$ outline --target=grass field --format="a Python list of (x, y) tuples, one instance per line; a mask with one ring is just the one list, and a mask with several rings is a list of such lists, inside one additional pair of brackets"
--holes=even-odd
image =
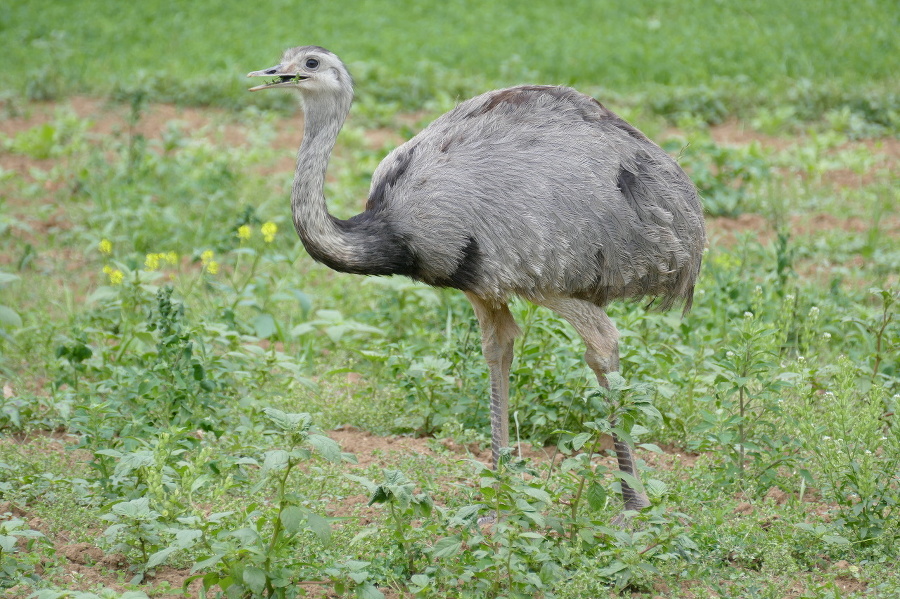
[[(519, 597), (831, 598), (900, 596), (900, 309), (900, 100), (896, 64), (900, 14), (893, 2), (757, 2), (387, 3), (138, 3), (84, 2), (6, 3), (0, 13), (0, 370), (0, 594), (12, 598), (269, 597)], [(287, 196), (303, 122), (289, 93), (246, 94), (244, 73), (274, 64), (285, 46), (324, 44), (349, 62), (359, 96), (333, 156), (325, 191), (334, 214), (346, 218), (362, 209), (372, 173), (385, 154), (464, 96), (519, 82), (570, 83), (611, 105), (678, 158), (704, 196), (710, 241), (691, 314), (646, 312), (641, 305), (615, 304), (608, 310), (621, 331), (622, 375), (603, 393), (582, 361), (582, 342), (566, 323), (521, 301), (511, 307), (525, 334), (516, 343), (511, 404), (519, 447), (501, 472), (489, 471), (488, 382), (475, 318), (463, 295), (406, 281), (341, 275), (311, 261), (293, 232)], [(608, 435), (612, 397), (640, 458), (643, 484), (654, 503), (625, 530), (609, 526), (621, 507)], [(505, 514), (492, 527), (476, 525), (491, 510)]]

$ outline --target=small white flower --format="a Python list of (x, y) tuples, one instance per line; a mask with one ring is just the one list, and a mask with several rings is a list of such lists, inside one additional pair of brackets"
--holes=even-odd
[(826, 341), (830, 340), (832, 336), (829, 332), (824, 332), (822, 336), (822, 338)]
[(809, 317), (813, 319), (817, 318), (819, 314), (819, 308), (814, 306), (809, 310)]
[(823, 436), (823, 440), (826, 441), (832, 440), (831, 439), (831, 437), (829, 436)]
[(744, 318), (749, 319), (749, 318), (753, 318), (753, 313), (749, 311), (745, 311), (744, 314)]
[(733, 351), (727, 351), (726, 353), (726, 357), (730, 359), (731, 358), (733, 358), (735, 354), (734, 353)]
[(795, 300), (795, 296), (792, 294), (788, 294), (785, 298), (787, 302), (792, 302)]
[(805, 357), (801, 355), (797, 357), (797, 361), (801, 363), (804, 363), (805, 361)]
[(869, 450), (865, 450), (865, 455), (872, 455), (872, 452)]
[(834, 393), (829, 391), (824, 393), (825, 397), (830, 399), (834, 397)]

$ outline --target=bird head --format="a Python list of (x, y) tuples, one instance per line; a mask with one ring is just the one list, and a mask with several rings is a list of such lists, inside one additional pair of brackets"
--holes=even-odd
[(269, 68), (248, 73), (247, 77), (265, 77), (270, 78), (269, 82), (250, 88), (251, 91), (280, 87), (297, 88), (303, 95), (327, 92), (338, 93), (352, 88), (352, 80), (344, 64), (336, 55), (325, 49), (317, 46), (303, 46), (286, 50), (278, 64)]

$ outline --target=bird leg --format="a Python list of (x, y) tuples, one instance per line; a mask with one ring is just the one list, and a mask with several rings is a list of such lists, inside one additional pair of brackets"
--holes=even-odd
[[(594, 372), (600, 385), (609, 388), (606, 374), (619, 369), (618, 332), (615, 326), (603, 309), (591, 303), (581, 300), (565, 298), (553, 298), (539, 302), (556, 312), (570, 323), (583, 339), (586, 345), (585, 361)], [(613, 434), (613, 439), (619, 470), (630, 475), (639, 480), (631, 448), (627, 442)], [(623, 480), (621, 487), (626, 510), (640, 510), (651, 505), (644, 491), (633, 488)], [(610, 419), (611, 426), (616, 427), (614, 406), (613, 415)]]
[(491, 387), (491, 411), (492, 453), (493, 467), (497, 468), (501, 449), (509, 446), (508, 405), (510, 369), (513, 357), (513, 341), (520, 331), (505, 303), (496, 304), (490, 303), (471, 293), (465, 293), (472, 304), (481, 329), (483, 353), (489, 368)]

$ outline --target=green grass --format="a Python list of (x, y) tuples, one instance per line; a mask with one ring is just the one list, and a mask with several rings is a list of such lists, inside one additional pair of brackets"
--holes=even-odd
[(228, 105), (274, 102), (275, 95), (245, 94), (244, 73), (273, 64), (287, 46), (320, 44), (342, 55), (357, 78), (362, 101), (392, 101), (409, 111), (446, 94), (453, 99), (504, 84), (527, 82), (567, 84), (594, 91), (607, 100), (649, 94), (644, 104), (666, 115), (693, 113), (715, 120), (737, 109), (750, 113), (759, 108), (794, 104), (808, 118), (819, 118), (824, 111), (846, 107), (879, 125), (895, 127), (898, 102), (895, 57), (900, 51), (894, 31), (900, 27), (900, 12), (890, 0), (861, 2), (831, 1), (824, 5), (759, 0), (752, 2), (594, 2), (544, 3), (451, 1), (436, 5), (426, 2), (306, 2), (298, 6), (281, 3), (191, 2), (174, 8), (153, 2), (142, 3), (123, 14), (115, 1), (91, 0), (76, 4), (53, 2), (36, 11), (26, 3), (7, 4), (0, 13), (0, 44), (7, 58), (0, 87), (41, 99), (74, 93), (120, 94), (143, 89), (166, 101)]
[[(91, 85), (107, 86), (144, 70), (184, 80), (217, 76), (230, 77), (271, 62), (283, 47), (308, 43), (324, 45), (353, 61), (373, 62), (394, 73), (413, 72), (420, 60), (498, 80), (504, 76), (503, 65), (517, 58), (521, 68), (558, 83), (603, 85), (630, 91), (643, 89), (648, 84), (692, 86), (721, 79), (746, 79), (759, 86), (773, 80), (806, 79), (852, 84), (896, 80), (893, 57), (900, 48), (892, 32), (900, 23), (900, 16), (891, 2), (828, 2), (826, 6), (761, 0), (746, 3), (664, 2), (572, 2), (568, 4), (454, 1), (439, 4), (417, 1), (404, 3), (358, 2), (339, 5), (327, 2), (307, 2), (297, 7), (275, 2), (258, 4), (195, 2), (173, 10), (149, 1), (122, 15), (116, 2), (96, 0), (74, 6), (53, 2), (37, 13), (22, 4), (6, 7), (4, 17), (4, 45), (11, 50), (10, 67), (3, 72), (6, 85), (33, 73), (33, 67), (68, 69)], [(41, 43), (52, 41), (58, 31), (61, 45), (71, 52), (64, 63), (42, 61)]]
[[(272, 421), (266, 408), (307, 414), (324, 430), (347, 425), (382, 434), (427, 434), (478, 449), (488, 440), (487, 378), (474, 317), (463, 296), (394, 279), (361, 279), (333, 273), (309, 260), (291, 231), (285, 205), (287, 178), (258, 175), (276, 154), (267, 144), (275, 121), (261, 118), (248, 146), (212, 144), (218, 125), (198, 131), (170, 128), (158, 141), (130, 135), (90, 136), (85, 122), (63, 109), (51, 120), (3, 141), (7, 158), (51, 157), (27, 178), (7, 175), (3, 181), (3, 327), (0, 371), (5, 387), (0, 424), (8, 436), (0, 449), (0, 495), (9, 508), (8, 539), (40, 527), (48, 536), (6, 556), (3, 585), (46, 590), (120, 584), (152, 594), (165, 592), (148, 577), (156, 568), (198, 568), (212, 588), (242, 585), (249, 594), (283, 578), (313, 580), (364, 598), (391, 587), (433, 597), (447, 594), (597, 597), (618, 588), (646, 594), (780, 597), (800, 585), (808, 597), (831, 597), (857, 579), (877, 596), (891, 597), (900, 584), (887, 564), (896, 560), (898, 440), (895, 417), (898, 388), (896, 274), (900, 268), (897, 234), (879, 224), (877, 214), (893, 214), (900, 202), (890, 171), (843, 138), (798, 137), (798, 150), (778, 151), (717, 146), (704, 127), (688, 129), (676, 145), (695, 149), (683, 157), (713, 207), (760, 214), (782, 237), (763, 242), (753, 233), (725, 242), (714, 225), (693, 311), (684, 318), (617, 304), (609, 308), (622, 333), (622, 361), (639, 442), (664, 443), (674, 453), (700, 453), (693, 468), (674, 458), (643, 473), (658, 506), (632, 536), (605, 527), (618, 508), (606, 469), (585, 469), (576, 456), (550, 473), (544, 461), (495, 479), (441, 446), (384, 453), (382, 465), (356, 469)], [(584, 450), (608, 412), (596, 394), (575, 333), (552, 315), (517, 301), (512, 309), (526, 333), (517, 343), (511, 402), (522, 438)], [(352, 124), (342, 137), (328, 189), (337, 213), (352, 214), (380, 154)], [(105, 551), (127, 554), (131, 569), (102, 573), (95, 582), (67, 580), (60, 543), (95, 539)], [(514, 515), (491, 535), (483, 536), (464, 517), (495, 506)], [(828, 174), (862, 163), (875, 165), (860, 188), (834, 188)], [(869, 230), (794, 226), (813, 215), (858, 216)], [(62, 444), (81, 451), (66, 458), (39, 432), (61, 427), (74, 434)], [(33, 232), (53, 217), (56, 206), (66, 206), (66, 223), (39, 239)], [(359, 495), (368, 493), (388, 504), (367, 510)], [(265, 221), (280, 229), (270, 243), (260, 233)], [(786, 503), (766, 499), (774, 487), (790, 494)], [(321, 520), (338, 506), (351, 520)], [(297, 452), (289, 470), (277, 456)]]
[[(449, 3), (427, 9), (389, 4), (268, 6), (192, 3), (174, 10), (151, 4), (122, 8), (97, 2), (37, 9), (15, 3), (2, 8), (4, 116), (32, 116), (41, 122), (0, 137), (0, 583), (10, 597), (55, 599), (77, 589), (91, 597), (177, 596), (155, 573), (183, 581), (194, 570), (213, 595), (289, 597), (311, 587), (353, 596), (597, 598), (605, 596), (771, 598), (896, 597), (900, 540), (900, 300), (897, 159), (869, 138), (896, 131), (896, 92), (891, 90), (897, 12), (889, 3), (831, 4), (827, 10), (766, 3), (576, 5)], [(583, 362), (581, 341), (564, 321), (518, 300), (510, 307), (525, 333), (516, 343), (511, 402), (517, 435), (559, 459), (512, 460), (498, 475), (469, 459), (484, 454), (489, 434), (486, 372), (475, 318), (464, 296), (400, 279), (367, 279), (334, 273), (309, 259), (293, 232), (287, 200), (290, 172), (272, 174), (271, 165), (293, 150), (271, 147), (284, 112), (294, 102), (289, 94), (245, 95), (241, 73), (272, 64), (284, 46), (317, 42), (341, 53), (355, 71), (363, 96), (339, 141), (325, 190), (334, 213), (345, 217), (358, 211), (375, 167), (392, 145), (371, 143), (367, 128), (378, 124), (402, 139), (418, 129), (393, 118), (398, 110), (424, 109), (425, 124), (462, 94), (525, 79), (615, 90), (618, 109), (658, 140), (674, 120), (681, 129), (664, 144), (690, 173), (706, 202), (711, 241), (690, 315), (649, 313), (639, 305), (615, 304), (608, 309), (621, 332), (622, 379), (612, 380), (619, 418), (636, 442), (653, 506), (627, 531), (608, 526), (620, 507), (609, 454), (598, 450), (612, 413)], [(235, 107), (236, 112), (211, 111), (207, 127), (168, 125), (156, 136), (136, 134), (153, 99)], [(127, 100), (126, 107), (104, 107), (103, 119), (122, 123), (103, 136), (62, 101), (46, 119), (28, 101), (83, 92)], [(736, 116), (777, 140), (738, 145), (716, 143), (707, 122)], [(127, 557), (128, 567), (71, 564), (63, 546), (81, 541)], [(319, 434), (343, 426), (362, 465)], [(353, 429), (406, 438), (369, 456), (366, 438)], [(487, 531), (474, 519), (493, 510), (505, 515)], [(240, 124), (253, 132), (243, 144), (225, 132)], [(737, 232), (723, 216), (749, 218)], [(266, 222), (278, 226), (273, 239), (263, 237)]]

